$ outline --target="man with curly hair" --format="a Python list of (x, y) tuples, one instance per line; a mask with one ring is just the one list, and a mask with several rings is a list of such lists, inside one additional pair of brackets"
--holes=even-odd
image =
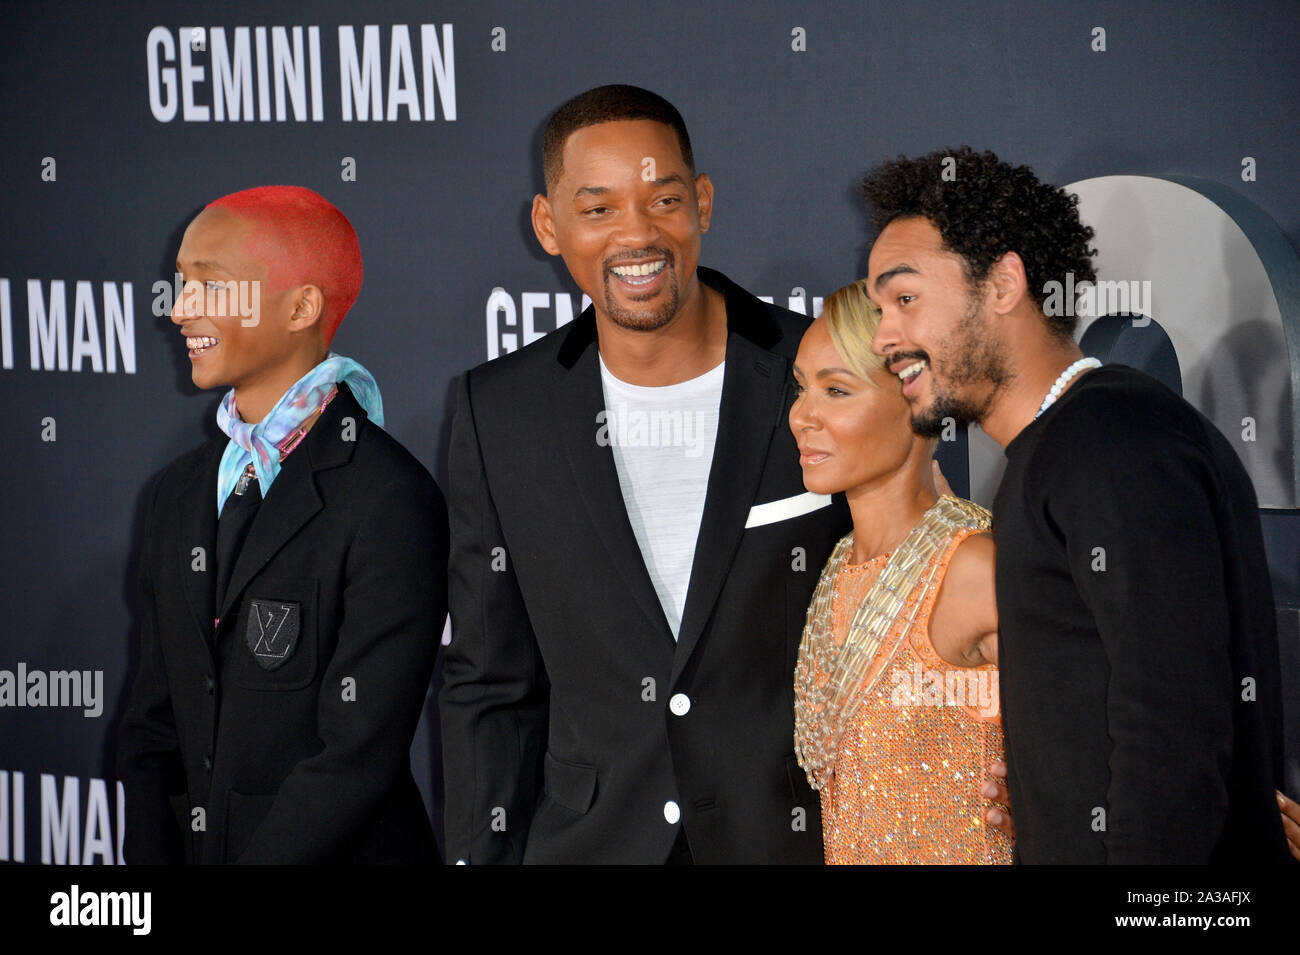
[(965, 147), (885, 163), (868, 173), (862, 186), (880, 232), (870, 254), (868, 289), (884, 314), (873, 345), (900, 379), (918, 433), (938, 436), (947, 420), (976, 423), (1006, 449), (1007, 467), (994, 504), (1004, 728), (1020, 862), (1165, 863), (1282, 861), (1287, 855), (1274, 793), (1282, 774), (1279, 663), (1273, 603), (1253, 486), (1236, 454), (1216, 427), (1182, 398), (1140, 371), (1084, 358), (1073, 338), (1075, 321), (1048, 302), (1053, 283), (1093, 281), (1091, 229), (1079, 222), (1076, 197), (1039, 181), (1029, 169)]

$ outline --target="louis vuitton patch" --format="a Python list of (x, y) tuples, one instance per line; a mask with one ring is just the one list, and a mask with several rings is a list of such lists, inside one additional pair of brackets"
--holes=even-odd
[(284, 664), (297, 646), (300, 632), (300, 605), (295, 602), (254, 598), (250, 604), (245, 639), (246, 643), (259, 665), (267, 670), (275, 670)]

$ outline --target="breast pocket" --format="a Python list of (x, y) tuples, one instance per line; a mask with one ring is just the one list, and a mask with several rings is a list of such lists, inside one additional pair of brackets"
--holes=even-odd
[(595, 799), (597, 786), (597, 771), (594, 766), (558, 759), (547, 752), (544, 757), (544, 793), (556, 803), (580, 814), (585, 814), (590, 808)]
[(277, 691), (301, 689), (315, 680), (317, 660), (317, 580), (309, 578), (283, 578), (259, 577), (248, 586), (242, 599), (230, 653), (230, 677), (235, 684), (247, 689)]

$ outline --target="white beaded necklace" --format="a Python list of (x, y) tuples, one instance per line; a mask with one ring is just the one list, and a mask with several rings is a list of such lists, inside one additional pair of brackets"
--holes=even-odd
[(1047, 394), (1034, 417), (1034, 421), (1043, 414), (1059, 397), (1073, 377), (1087, 369), (1101, 367), (1102, 363), (1096, 357), (1085, 357), (1076, 361), (1061, 373)]

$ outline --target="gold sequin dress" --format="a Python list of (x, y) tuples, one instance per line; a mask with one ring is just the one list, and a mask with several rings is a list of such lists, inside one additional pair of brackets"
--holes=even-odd
[[(871, 661), (864, 684), (869, 687), (838, 734), (832, 774), (820, 791), (826, 864), (1003, 864), (1012, 862), (1012, 840), (982, 821), (986, 803), (978, 790), (989, 766), (1005, 756), (998, 710), (997, 666), (959, 667), (947, 663), (933, 650), (928, 623), (949, 561), (960, 542), (980, 527), (957, 528), (927, 563), (926, 571), (909, 593)], [(886, 554), (858, 565), (843, 560), (834, 578), (831, 617), (833, 639), (842, 644), (857, 610), (891, 555)]]

